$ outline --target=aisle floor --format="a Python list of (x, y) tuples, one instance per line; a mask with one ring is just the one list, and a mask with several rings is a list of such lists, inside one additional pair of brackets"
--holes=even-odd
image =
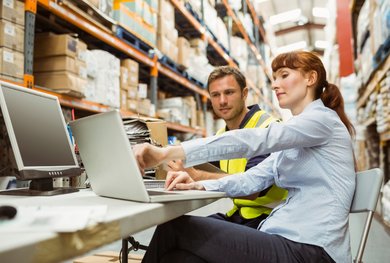
[[(376, 215), (371, 226), (370, 232), (363, 258), (363, 262), (368, 263), (379, 263), (390, 262), (390, 254), (389, 250), (390, 238), (390, 228), (383, 225), (379, 216)], [(351, 238), (352, 256), (356, 255), (357, 248), (359, 244), (360, 237), (366, 216), (365, 214), (352, 214), (350, 217), (350, 226)], [(190, 213), (193, 215), (206, 216), (212, 213), (227, 211), (231, 205), (230, 199), (223, 199)], [(141, 244), (147, 245), (152, 237), (155, 228), (154, 227), (133, 235)], [(93, 254), (97, 252), (110, 251), (120, 251), (121, 247), (121, 241), (117, 241), (90, 252), (85, 256)], [(70, 263), (74, 260), (68, 260), (64, 263)], [(138, 251), (134, 253), (145, 253), (142, 251)]]

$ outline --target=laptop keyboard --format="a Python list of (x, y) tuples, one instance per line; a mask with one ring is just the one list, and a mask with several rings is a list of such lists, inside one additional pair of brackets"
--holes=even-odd
[(165, 181), (163, 180), (144, 180), (144, 184), (146, 188), (146, 189), (163, 188), (164, 188)]

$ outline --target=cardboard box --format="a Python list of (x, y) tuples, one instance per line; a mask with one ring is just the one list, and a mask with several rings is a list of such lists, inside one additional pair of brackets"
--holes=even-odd
[(73, 57), (76, 57), (77, 52), (78, 40), (67, 34), (58, 35), (50, 33), (46, 33), (42, 34), (37, 34), (34, 45), (34, 58), (53, 56), (58, 55), (65, 55)]
[(138, 103), (138, 101), (134, 99), (128, 99), (127, 104), (129, 110), (132, 111), (137, 111)]
[(128, 74), (129, 76), (128, 69), (125, 67), (121, 66), (120, 69), (120, 88), (122, 89), (126, 89), (127, 91), (128, 81)]
[(24, 71), (24, 54), (20, 52), (14, 51), (10, 49), (1, 46), (0, 51), (0, 74), (4, 75), (18, 79), (23, 79)]
[(25, 16), (24, 11), (25, 5), (23, 0), (23, 2), (15, 0), (2, 0), (0, 4), (0, 18), (5, 19), (12, 22), (20, 25), (24, 27), (25, 23)]
[(138, 87), (136, 86), (128, 86), (127, 89), (127, 96), (129, 99), (133, 99), (137, 100), (138, 98)]
[(65, 71), (60, 71), (56, 72), (48, 72), (38, 73), (34, 75), (36, 84), (50, 89), (55, 90), (60, 93), (68, 94), (72, 96), (79, 97), (84, 97), (84, 93), (87, 82), (86, 80), (83, 80), (73, 73)]
[(167, 38), (163, 35), (158, 34), (157, 37), (157, 49), (159, 49), (164, 55), (168, 55), (169, 51), (171, 47), (171, 43), (168, 38)]
[(138, 85), (139, 71), (139, 63), (131, 59), (125, 59), (121, 60), (121, 65), (122, 67), (126, 67), (128, 70), (128, 79), (127, 84), (131, 86), (136, 86)]
[(128, 108), (127, 101), (127, 92), (129, 91), (121, 89), (120, 90), (120, 109), (125, 110), (129, 109)]
[(168, 25), (168, 27), (173, 29), (175, 26), (175, 10), (173, 6), (170, 1), (166, 0), (160, 0), (159, 3), (159, 13), (158, 15), (165, 19), (167, 21)]
[(138, 86), (138, 98), (145, 99), (147, 98), (148, 89), (148, 85), (144, 83), (139, 83)]
[(76, 59), (74, 57), (64, 56), (52, 56), (50, 57), (38, 58), (34, 60), (34, 66), (33, 64), (34, 72), (43, 72), (62, 71), (67, 71), (71, 72), (75, 74), (78, 74), (76, 63)]
[(3, 46), (23, 53), (24, 51), (24, 28), (21, 26), (6, 20), (0, 20), (0, 46)]
[(178, 54), (177, 63), (188, 69), (190, 60), (189, 62), (190, 45), (187, 39), (183, 37), (179, 37), (177, 43), (178, 50)]
[(138, 101), (137, 110), (137, 112), (144, 115), (149, 116), (151, 115), (150, 108), (151, 110), (151, 105), (152, 105), (150, 100), (148, 99), (142, 99)]
[(175, 29), (174, 26), (171, 25), (171, 21), (170, 23), (165, 17), (159, 15), (158, 17), (157, 26), (157, 35), (161, 35), (165, 37), (165, 38), (169, 38), (170, 32)]

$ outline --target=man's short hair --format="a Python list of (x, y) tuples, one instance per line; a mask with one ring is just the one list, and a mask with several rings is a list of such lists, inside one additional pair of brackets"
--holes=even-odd
[(215, 68), (210, 74), (208, 78), (207, 87), (208, 91), (209, 89), (209, 85), (216, 80), (220, 79), (227, 76), (233, 76), (239, 85), (241, 89), (241, 92), (246, 86), (246, 79), (244, 75), (240, 72), (240, 70), (234, 67), (228, 66), (222, 66)]

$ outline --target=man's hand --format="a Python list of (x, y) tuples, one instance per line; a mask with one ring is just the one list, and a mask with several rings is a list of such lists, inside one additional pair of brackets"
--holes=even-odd
[(173, 160), (168, 163), (168, 167), (173, 171), (185, 171), (184, 164), (183, 166), (183, 161), (181, 160)]
[(169, 171), (171, 172), (168, 172), (166, 180), (165, 185), (166, 190), (173, 190), (174, 188), (180, 190), (205, 190), (205, 188), (201, 184), (196, 182), (191, 178), (187, 172), (181, 171), (177, 172), (173, 171)]

